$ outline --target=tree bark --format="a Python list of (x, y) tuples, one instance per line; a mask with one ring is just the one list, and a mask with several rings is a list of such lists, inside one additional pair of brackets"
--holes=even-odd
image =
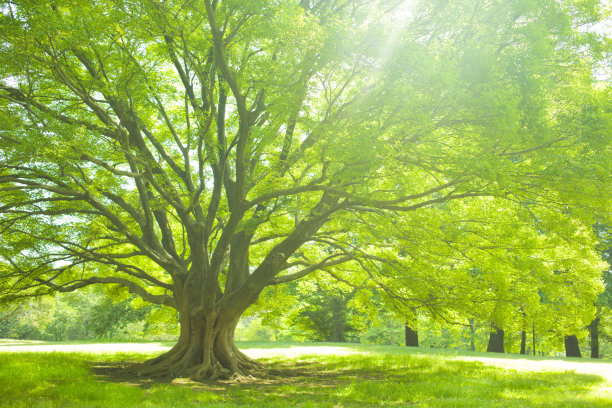
[(346, 339), (344, 335), (344, 322), (342, 321), (341, 323), (335, 322), (333, 326), (332, 333), (332, 339), (330, 339), (334, 342), (346, 342)]
[(600, 358), (599, 349), (599, 328), (600, 318), (596, 317), (589, 326), (590, 338), (591, 351), (590, 356), (595, 359)]
[(346, 318), (346, 304), (341, 297), (334, 295), (331, 300), (330, 304), (331, 303), (330, 307), (332, 315), (332, 326), (331, 341), (336, 342), (346, 342), (345, 334)]
[(405, 325), (405, 343), (407, 347), (417, 347), (419, 346), (418, 339), (418, 333), (416, 329), (414, 329), (408, 325)]
[(487, 348), (487, 352), (505, 353), (504, 344), (504, 331), (496, 326), (492, 325)]
[(180, 325), (180, 335), (178, 341), (172, 349), (165, 353), (136, 367), (136, 371), (142, 375), (169, 377), (185, 377), (197, 380), (207, 380), (251, 374), (259, 370), (259, 364), (248, 357), (237, 348), (234, 342), (234, 332), (241, 313), (231, 312), (217, 306), (207, 310), (202, 307), (204, 299), (200, 296), (182, 299), (179, 315)]
[(565, 345), (566, 357), (581, 357), (581, 355), (577, 338), (574, 334), (569, 336), (565, 336), (564, 341)]
[(470, 349), (471, 351), (475, 351), (476, 350), (475, 345), (475, 332), (474, 321), (473, 319), (469, 319), (468, 322), (469, 322), (470, 334)]
[(526, 332), (524, 329), (521, 333), (521, 340), (520, 353), (521, 355), (525, 355), (526, 353)]

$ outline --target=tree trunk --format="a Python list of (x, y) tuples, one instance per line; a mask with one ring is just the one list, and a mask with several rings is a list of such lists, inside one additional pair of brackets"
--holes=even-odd
[(259, 364), (238, 350), (234, 342), (234, 332), (241, 313), (231, 313), (222, 309), (215, 309), (207, 311), (202, 310), (202, 302), (188, 302), (184, 300), (183, 306), (179, 312), (180, 328), (180, 335), (178, 341), (172, 349), (165, 353), (136, 367), (136, 371), (142, 375), (169, 377), (185, 377), (197, 380), (208, 380), (220, 378), (229, 378), (233, 376), (247, 375), (258, 370)]
[(331, 341), (336, 342), (346, 342), (345, 334), (346, 318), (346, 304), (342, 298), (338, 295), (334, 295), (331, 301), (330, 307), (332, 315), (332, 326)]
[(346, 342), (346, 340), (344, 334), (344, 321), (335, 321), (333, 326), (332, 333), (332, 339), (330, 339), (334, 342)]
[(504, 330), (500, 329), (493, 325), (491, 329), (489, 340), (487, 348), (487, 352), (492, 352), (503, 353), (505, 352), (504, 345)]
[(526, 353), (526, 332), (524, 329), (521, 333), (521, 340), (520, 353), (521, 355), (525, 355)]
[(536, 334), (535, 325), (533, 325), (532, 328), (532, 338), (533, 354), (535, 357), (536, 353)]
[(569, 336), (565, 336), (565, 345), (566, 357), (581, 357), (581, 355), (577, 338), (574, 334)]
[(475, 332), (474, 321), (473, 319), (469, 319), (468, 322), (469, 322), (470, 334), (470, 349), (471, 351), (475, 351)]
[(405, 343), (407, 347), (417, 347), (419, 346), (418, 339), (418, 333), (416, 329), (414, 329), (408, 325), (405, 325)]
[(595, 359), (600, 358), (599, 351), (599, 326), (600, 318), (596, 317), (589, 326), (590, 337), (591, 353), (591, 358)]

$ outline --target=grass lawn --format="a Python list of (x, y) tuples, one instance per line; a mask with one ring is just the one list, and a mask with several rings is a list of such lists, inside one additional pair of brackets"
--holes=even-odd
[[(480, 356), (472, 353), (394, 347), (343, 345), (359, 354), (333, 355), (312, 354), (263, 359), (269, 371), (263, 378), (209, 383), (196, 383), (183, 379), (156, 381), (124, 375), (121, 366), (151, 357), (143, 354), (23, 353), (0, 353), (0, 407), (293, 407), (403, 407), (407, 406), (424, 407), (612, 407), (612, 395), (605, 380), (597, 375), (554, 371), (525, 371), (487, 365), (478, 361), (467, 361), (455, 358)], [(279, 344), (261, 343), (250, 344), (244, 343), (240, 347), (247, 349), (279, 348)], [(529, 358), (531, 364), (545, 363), (543, 358)], [(304, 344), (282, 344), (287, 350)]]

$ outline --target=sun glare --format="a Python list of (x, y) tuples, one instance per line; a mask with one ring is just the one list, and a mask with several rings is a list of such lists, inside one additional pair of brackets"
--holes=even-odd
[(385, 60), (391, 56), (398, 44), (400, 34), (413, 17), (416, 0), (398, 0), (391, 5), (388, 9), (384, 10), (385, 15), (385, 19), (389, 25), (386, 38), (383, 44), (381, 44), (380, 51), (381, 59)]
[(401, 0), (403, 1), (398, 1), (391, 11), (391, 16), (394, 23), (405, 23), (413, 16), (413, 12), (415, 4), (415, 0)]

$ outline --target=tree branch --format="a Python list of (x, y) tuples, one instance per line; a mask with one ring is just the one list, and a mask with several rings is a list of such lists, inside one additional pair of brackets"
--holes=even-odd
[[(309, 266), (297, 272), (288, 275), (278, 276), (271, 280), (267, 285), (276, 285), (293, 281), (297, 280), (304, 277), (313, 272), (326, 268), (350, 261), (354, 258), (345, 255), (339, 254), (335, 254), (325, 258), (323, 261)], [(340, 256), (342, 258), (331, 260)]]

